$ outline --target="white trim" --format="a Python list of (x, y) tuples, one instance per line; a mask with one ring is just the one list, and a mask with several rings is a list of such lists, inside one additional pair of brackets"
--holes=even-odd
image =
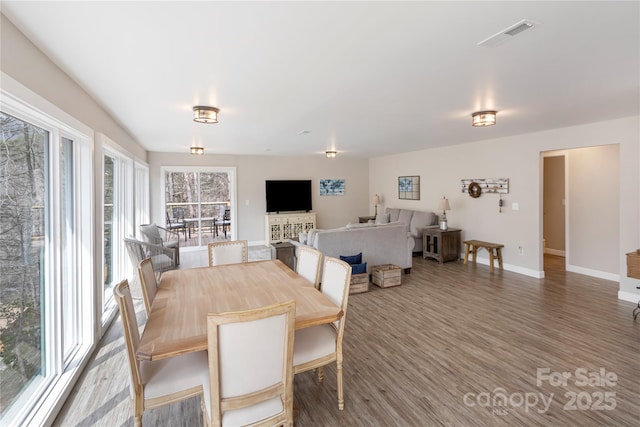
[[(160, 205), (163, 210), (161, 216), (162, 220), (166, 218), (166, 209), (165, 190), (166, 186), (165, 177), (167, 172), (202, 172), (206, 173), (217, 172), (224, 172), (229, 174), (229, 195), (231, 206), (231, 224), (235, 224), (231, 229), (231, 240), (238, 240), (237, 199), (237, 168), (234, 166), (205, 166), (201, 167), (197, 166), (160, 166), (160, 181), (161, 186), (160, 197)], [(207, 247), (205, 246), (197, 246), (197, 248)], [(184, 250), (181, 246), (180, 251)]]
[(609, 280), (617, 282), (620, 282), (620, 276), (617, 274), (605, 272), (567, 264), (566, 271), (577, 273), (585, 275), (602, 279)]
[[(527, 276), (539, 279), (543, 279), (545, 276), (544, 271), (540, 271), (526, 268), (519, 266), (503, 263), (503, 270), (513, 272)], [(479, 264), (489, 266), (489, 258), (483, 258), (478, 256), (476, 259), (476, 263)], [(500, 271), (497, 265), (497, 262), (494, 258), (494, 272), (498, 272)], [(468, 265), (473, 265), (473, 261), (468, 261)], [(462, 254), (460, 258), (464, 261), (464, 254)]]
[[(3, 112), (29, 124), (46, 130), (49, 134), (48, 144), (47, 171), (45, 182), (47, 198), (45, 213), (45, 267), (42, 272), (46, 282), (41, 297), (44, 322), (42, 326), (43, 351), (42, 370), (47, 376), (35, 376), (2, 416), (2, 422), (8, 425), (50, 424), (61, 407), (87, 362), (95, 344), (92, 278), (94, 273), (92, 267), (94, 216), (92, 160), (93, 131), (2, 73), (3, 87), (0, 91), (0, 108)], [(61, 169), (61, 155), (62, 137), (72, 141), (72, 170), (73, 224), (69, 252), (63, 255), (73, 259), (71, 271), (63, 262), (62, 231), (65, 220), (62, 216)], [(65, 322), (71, 322), (74, 329), (73, 344), (64, 349)], [(75, 297), (71, 306), (63, 306), (63, 286), (72, 287)], [(19, 96), (6, 92), (7, 83)], [(63, 277), (62, 270), (66, 269), (67, 276)], [(19, 97), (24, 95), (29, 102)]]
[(618, 299), (621, 300), (631, 302), (635, 304), (639, 302), (640, 300), (640, 293), (637, 293), (625, 291), (619, 291), (618, 294)]

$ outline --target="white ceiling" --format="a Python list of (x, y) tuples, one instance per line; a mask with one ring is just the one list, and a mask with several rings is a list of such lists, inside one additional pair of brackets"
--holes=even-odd
[[(638, 2), (237, 2), (25, 2), (1, 1), (2, 11), (26, 36), (86, 90), (149, 151), (186, 152), (191, 144), (201, 145), (211, 154), (320, 155), (327, 149), (337, 149), (339, 155), (369, 157), (499, 137), (640, 114), (640, 15)], [(541, 24), (494, 48), (477, 46), (478, 42), (526, 18)], [(221, 122), (213, 126), (192, 122), (192, 105), (219, 106)], [(472, 128), (470, 114), (481, 109), (498, 109), (498, 125), (486, 128)]]

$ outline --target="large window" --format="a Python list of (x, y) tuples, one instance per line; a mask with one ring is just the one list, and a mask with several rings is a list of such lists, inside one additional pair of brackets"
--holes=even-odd
[(127, 253), (123, 239), (128, 236), (135, 235), (134, 222), (133, 195), (134, 183), (133, 162), (130, 157), (112, 148), (110, 144), (104, 147), (103, 164), (103, 253), (104, 257), (103, 274), (103, 324), (109, 320), (115, 307), (112, 290), (114, 285), (124, 278), (131, 278), (133, 271), (133, 267)]
[(35, 408), (48, 408), (42, 400), (58, 398), (53, 391), (63, 383), (78, 365), (77, 361), (85, 357), (93, 342), (92, 267), (90, 249), (92, 241), (92, 177), (85, 165), (91, 165), (92, 155), (88, 137), (4, 94), (0, 115), (0, 410), (0, 424), (40, 424), (43, 416)]
[(165, 216), (167, 227), (184, 235), (185, 241), (184, 246), (201, 246), (215, 240), (236, 238), (237, 230), (235, 219), (235, 168), (163, 168)]
[(49, 132), (6, 114), (0, 113), (2, 128), (2, 146), (0, 152), (0, 177), (2, 189), (0, 194), (0, 382), (2, 389), (0, 396), (0, 410), (4, 413), (30, 383), (39, 376), (45, 375), (43, 337), (43, 289), (46, 279), (47, 258), (45, 254), (45, 240), (50, 221), (48, 215), (50, 206), (46, 191), (46, 166), (49, 160)]

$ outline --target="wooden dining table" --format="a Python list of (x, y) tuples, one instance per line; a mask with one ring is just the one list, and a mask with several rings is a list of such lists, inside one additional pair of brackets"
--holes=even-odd
[(290, 300), (296, 300), (295, 328), (300, 329), (332, 322), (341, 318), (343, 313), (340, 307), (319, 291), (309, 282), (278, 260), (267, 260), (237, 264), (169, 271), (162, 275), (136, 355), (139, 360), (156, 360), (207, 349), (207, 314), (220, 313), (253, 309)]

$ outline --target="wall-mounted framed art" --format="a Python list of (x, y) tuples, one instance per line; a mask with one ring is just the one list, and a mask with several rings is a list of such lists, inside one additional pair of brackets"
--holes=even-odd
[(345, 193), (345, 179), (320, 179), (320, 196), (343, 196)]
[(399, 199), (416, 200), (420, 200), (420, 176), (399, 176), (398, 179), (398, 193)]

